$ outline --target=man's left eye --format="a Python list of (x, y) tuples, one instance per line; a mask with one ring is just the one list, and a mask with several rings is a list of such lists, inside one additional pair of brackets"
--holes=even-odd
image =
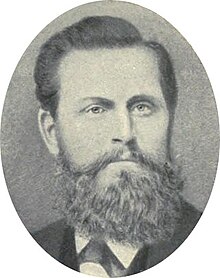
[(94, 106), (87, 110), (87, 113), (91, 113), (96, 114), (104, 113), (106, 110), (102, 107), (98, 106)]
[(140, 115), (150, 115), (152, 112), (152, 107), (150, 107), (150, 105), (142, 103), (140, 104), (139, 104), (134, 107), (133, 108), (132, 110), (133, 114)]

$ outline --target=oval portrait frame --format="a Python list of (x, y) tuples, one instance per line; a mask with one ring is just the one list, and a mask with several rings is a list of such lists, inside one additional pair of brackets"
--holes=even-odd
[[(146, 7), (146, 8), (151, 9), (150, 5), (149, 7), (146, 7), (146, 4), (145, 5), (141, 3), (138, 3), (138, 1), (136, 1), (137, 3), (134, 4), (138, 4), (144, 7)], [(161, 15), (161, 13), (158, 11), (155, 10), (155, 12), (158, 12), (158, 14), (160, 14)], [(42, 250), (39, 250), (40, 255), (42, 253)], [(56, 265), (57, 262), (55, 260), (54, 265)], [(144, 273), (142, 273), (143, 276), (145, 274), (145, 272)], [(77, 273), (73, 273), (77, 275), (79, 275)], [(175, 23), (173, 22), (173, 25), (175, 25)], [(30, 242), (32, 239), (30, 238)], [(62, 269), (62, 265), (61, 265), (61, 269)], [(203, 220), (203, 217), (205, 217), (205, 216), (202, 217)], [(45, 255), (48, 255), (45, 253)], [(202, 222), (202, 220), (200, 220)], [(80, 277), (82, 276), (80, 275)], [(165, 18), (165, 15), (164, 15)], [(138, 274), (141, 275), (141, 274)], [(153, 10), (153, 8), (152, 9)], [(204, 219), (206, 219), (204, 218)], [(167, 261), (167, 259), (166, 260)], [(158, 265), (157, 266), (158, 267)], [(153, 268), (153, 269), (155, 269)], [(68, 270), (67, 271), (68, 272)], [(147, 273), (147, 274), (149, 274)], [(75, 3), (74, 3), (75, 4)], [(78, 5), (77, 5), (78, 6)], [(168, 19), (168, 18), (167, 19)], [(33, 36), (32, 36), (33, 37)], [(186, 36), (187, 37), (187, 36)], [(216, 180), (217, 181), (217, 180)], [(37, 248), (37, 247), (36, 247)], [(180, 264), (181, 265), (181, 264)], [(153, 270), (154, 271), (154, 270)], [(70, 272), (71, 273), (71, 272)], [(67, 274), (68, 275), (68, 274)], [(171, 277), (172, 277), (172, 276)]]

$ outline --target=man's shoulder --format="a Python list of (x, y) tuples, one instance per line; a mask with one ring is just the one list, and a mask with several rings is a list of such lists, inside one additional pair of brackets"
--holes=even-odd
[(44, 227), (36, 232), (32, 233), (32, 237), (36, 240), (39, 245), (52, 256), (57, 259), (59, 259), (60, 253), (60, 249), (63, 243), (63, 239), (64, 237), (65, 231), (67, 228), (66, 221), (63, 219), (61, 219)]
[[(171, 254), (181, 245), (191, 232), (197, 223), (201, 215), (201, 213), (194, 206), (183, 200), (182, 203), (182, 216), (178, 224), (175, 232), (173, 237), (170, 241), (159, 243), (154, 245), (149, 248), (148, 257), (148, 268), (152, 267), (167, 257)], [(57, 221), (32, 234), (33, 238), (40, 244), (43, 249), (56, 259), (63, 263), (61, 253), (63, 249), (65, 252), (65, 246), (72, 246), (74, 239), (74, 234), (70, 243), (70, 236), (65, 236), (69, 233), (68, 230), (70, 229), (67, 225), (65, 220), (63, 219), (58, 221)]]
[(173, 237), (168, 241), (159, 243), (154, 245), (150, 247), (149, 254), (148, 266), (149, 268), (157, 264), (166, 258), (174, 252), (186, 239), (192, 231), (201, 217), (202, 213), (198, 210), (192, 205), (186, 201), (182, 199), (182, 212), (181, 217), (176, 227)]
[(182, 201), (182, 215), (181, 220), (179, 224), (182, 225), (184, 225), (186, 233), (191, 232), (194, 227), (200, 218), (202, 214), (202, 213), (191, 204), (183, 200)]

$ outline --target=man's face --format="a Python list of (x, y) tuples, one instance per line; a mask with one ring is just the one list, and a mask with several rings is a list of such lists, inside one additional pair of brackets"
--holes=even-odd
[(103, 176), (109, 176), (113, 178), (119, 172), (124, 169), (136, 171), (138, 167), (136, 163), (129, 161), (130, 154), (129, 147), (130, 142), (135, 142), (136, 147), (142, 153), (158, 159), (163, 162), (167, 157), (167, 132), (169, 120), (169, 115), (160, 84), (160, 74), (157, 60), (153, 51), (149, 49), (138, 48), (110, 49), (88, 50), (75, 50), (69, 53), (61, 62), (58, 72), (60, 87), (60, 94), (59, 104), (57, 110), (57, 116), (56, 129), (58, 138), (66, 152), (69, 161), (79, 170), (94, 162), (106, 153), (119, 150), (124, 151), (120, 161), (112, 163), (104, 169)]
[(70, 52), (61, 62), (58, 72), (60, 87), (59, 96), (60, 96), (56, 120), (51, 124), (50, 117), (45, 117), (46, 129), (55, 142), (57, 158), (58, 173), (56, 182), (57, 196), (56, 205), (68, 219), (68, 223), (81, 233), (91, 236), (98, 235), (118, 241), (130, 242), (136, 246), (146, 242), (150, 244), (158, 240), (164, 240), (171, 236), (175, 228), (179, 204), (178, 186), (173, 169), (166, 162), (168, 157), (167, 143), (169, 115), (160, 84), (160, 75), (157, 60), (153, 51), (141, 48), (127, 48), (123, 49), (107, 49), (78, 51)]

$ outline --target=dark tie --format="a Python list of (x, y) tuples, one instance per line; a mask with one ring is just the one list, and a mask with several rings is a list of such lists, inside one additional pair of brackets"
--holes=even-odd
[(125, 269), (121, 262), (118, 259), (112, 252), (111, 250), (103, 240), (101, 241), (90, 240), (88, 244), (83, 249), (79, 254), (78, 263), (81, 264), (86, 262), (90, 262), (100, 264), (105, 270), (110, 277), (114, 277), (123, 276), (124, 273), (125, 275)]
[(133, 260), (127, 270), (113, 253), (106, 243), (102, 240), (96, 241), (98, 240), (90, 240), (88, 244), (83, 248), (79, 255), (78, 259), (78, 263), (81, 264), (86, 262), (90, 262), (94, 263), (99, 264), (103, 267), (107, 274), (111, 277), (117, 277), (130, 275), (141, 271), (145, 269), (147, 251), (146, 248), (141, 248), (143, 249), (139, 250), (137, 254)]

